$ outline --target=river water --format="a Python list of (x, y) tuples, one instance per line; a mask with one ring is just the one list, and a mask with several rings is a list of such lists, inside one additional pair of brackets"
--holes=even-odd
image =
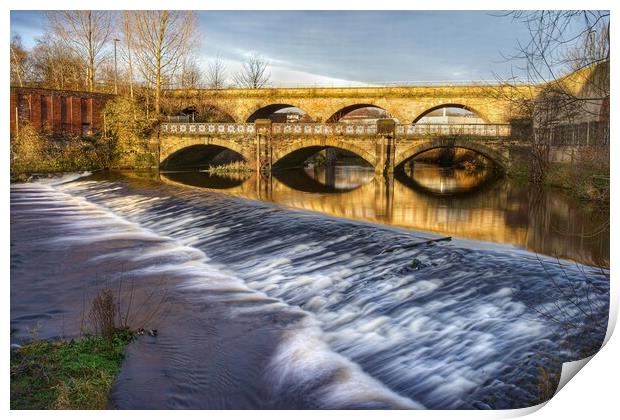
[[(73, 337), (88, 329), (88, 301), (103, 287), (112, 288), (121, 300), (121, 311), (133, 328), (158, 328), (158, 337), (141, 336), (131, 345), (112, 394), (112, 406), (122, 408), (518, 408), (538, 403), (542, 367), (554, 378), (563, 362), (590, 355), (600, 346), (607, 326), (609, 287), (607, 272), (597, 267), (609, 260), (608, 228), (596, 222), (609, 216), (579, 205), (556, 191), (535, 191), (490, 177), (418, 164), (412, 171), (386, 180), (358, 167), (313, 168), (261, 178), (254, 177), (218, 177), (199, 172), (162, 174), (158, 177), (117, 173), (59, 177), (11, 186), (11, 339), (14, 344), (36, 337)], [(451, 241), (426, 242), (446, 235), (456, 237)]]

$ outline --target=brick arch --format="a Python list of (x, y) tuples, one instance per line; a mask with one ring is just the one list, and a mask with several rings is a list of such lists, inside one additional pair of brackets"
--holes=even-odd
[(251, 161), (251, 159), (248, 155), (247, 151), (240, 145), (234, 142), (225, 139), (215, 138), (201, 138), (183, 138), (173, 142), (161, 148), (160, 155), (160, 165), (181, 151), (189, 147), (198, 146), (216, 146), (235, 151), (243, 157), (245, 161)]
[(461, 148), (473, 151), (486, 157), (498, 165), (505, 171), (509, 166), (508, 159), (502, 154), (501, 150), (496, 150), (488, 146), (481, 143), (468, 140), (464, 140), (440, 138), (411, 146), (401, 151), (397, 151), (394, 164), (395, 167), (416, 156), (427, 151), (438, 148)]
[(478, 107), (463, 103), (459, 101), (460, 102), (451, 102), (441, 103), (433, 106), (425, 110), (419, 114), (413, 119), (412, 123), (416, 123), (422, 118), (432, 112), (436, 110), (448, 107), (458, 108), (465, 109), (472, 112), (482, 119), (483, 119), (485, 123), (490, 123), (489, 117), (485, 113), (480, 111)]
[(344, 141), (338, 138), (321, 137), (299, 140), (279, 149), (277, 147), (273, 152), (273, 164), (276, 165), (289, 155), (304, 149), (315, 149), (315, 152), (328, 147), (332, 147), (345, 150), (355, 154), (363, 159), (372, 166), (375, 167), (377, 163), (377, 158), (375, 153), (365, 150), (362, 146), (356, 145), (352, 142)]

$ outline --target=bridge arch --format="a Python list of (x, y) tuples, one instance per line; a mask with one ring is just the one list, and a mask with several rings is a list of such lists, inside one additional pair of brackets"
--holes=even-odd
[(255, 110), (244, 120), (248, 123), (254, 123), (258, 119), (269, 119), (271, 115), (281, 110), (288, 108), (297, 108), (305, 113), (305, 115), (309, 115), (306, 111), (299, 107), (295, 105), (286, 103), (276, 103), (263, 106)]
[(235, 123), (236, 121), (232, 113), (223, 106), (217, 104), (209, 103), (200, 103), (196, 108), (198, 112), (198, 118), (197, 122), (206, 122), (231, 123)]
[(384, 108), (375, 104), (371, 103), (357, 103), (359, 104), (354, 104), (343, 107), (332, 113), (330, 117), (326, 119), (325, 123), (336, 123), (340, 121), (344, 117), (348, 114), (354, 111), (364, 108), (376, 108), (383, 111), (388, 114), (385, 118), (391, 118), (391, 113)]
[(274, 167), (279, 167), (296, 166), (301, 164), (312, 155), (322, 150), (330, 147), (344, 150), (352, 153), (363, 159), (370, 165), (376, 167), (376, 157), (374, 153), (366, 150), (361, 146), (336, 138), (322, 137), (311, 138), (298, 140), (281, 148), (275, 149), (272, 156)]
[(416, 144), (399, 151), (397, 147), (394, 165), (395, 167), (399, 166), (408, 160), (430, 150), (441, 148), (460, 148), (470, 150), (484, 156), (499, 166), (504, 172), (509, 166), (508, 159), (501, 152), (481, 143), (468, 140), (461, 140), (450, 138), (439, 138), (420, 144)]
[(486, 123), (489, 123), (490, 121), (488, 117), (476, 108), (470, 105), (466, 105), (462, 103), (441, 103), (425, 110), (413, 119), (412, 123), (417, 123), (423, 118), (432, 112), (440, 109), (447, 108), (457, 108), (469, 111), (475, 114), (480, 118)]
[(160, 167), (165, 168), (175, 164), (174, 160), (178, 160), (182, 161), (186, 158), (187, 163), (197, 162), (209, 157), (212, 157), (226, 150), (234, 152), (247, 162), (251, 161), (247, 154), (246, 150), (236, 142), (232, 142), (226, 139), (214, 138), (196, 138), (186, 137), (171, 143), (161, 148), (160, 155)]
[(185, 115), (192, 115), (193, 113), (194, 118), (189, 118), (189, 122), (223, 123), (232, 123), (236, 122), (233, 111), (223, 104), (219, 104), (215, 102), (196, 100), (195, 101), (185, 102), (174, 102), (166, 106), (165, 112), (173, 119), (180, 114)]

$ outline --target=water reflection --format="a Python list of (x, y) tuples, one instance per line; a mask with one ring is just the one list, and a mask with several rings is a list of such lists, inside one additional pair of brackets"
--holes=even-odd
[(375, 175), (372, 167), (354, 166), (342, 166), (331, 165), (327, 166), (319, 166), (309, 167), (302, 169), (292, 169), (276, 172), (273, 175), (278, 181), (287, 186), (298, 191), (314, 193), (339, 193), (351, 191), (372, 181)]
[(209, 190), (224, 191), (229, 194), (254, 199), (273, 202), (286, 206), (371, 222), (435, 232), (452, 236), (519, 246), (534, 252), (589, 264), (609, 267), (609, 212), (575, 200), (560, 190), (538, 189), (528, 184), (518, 184), (506, 178), (500, 179), (485, 171), (473, 173), (458, 169), (446, 169), (431, 165), (416, 163), (408, 173), (398, 173), (393, 177), (375, 176), (371, 169), (351, 166), (291, 170), (272, 175), (252, 175), (245, 180), (237, 179), (235, 184), (225, 188), (221, 179), (205, 173), (166, 173), (160, 175), (163, 182)]
[(416, 162), (415, 164), (402, 169), (398, 168), (395, 174), (396, 179), (403, 184), (411, 188), (426, 194), (451, 196), (462, 194), (471, 194), (478, 190), (491, 186), (497, 179), (498, 176), (492, 168), (484, 168), (474, 171), (456, 167), (443, 167), (436, 165)]

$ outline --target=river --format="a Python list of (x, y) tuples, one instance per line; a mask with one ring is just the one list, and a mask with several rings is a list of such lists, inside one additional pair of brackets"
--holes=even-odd
[[(609, 297), (608, 265), (609, 249), (608, 213), (579, 204), (560, 191), (539, 190), (485, 174), (417, 164), (411, 171), (387, 180), (359, 167), (308, 168), (261, 178), (254, 176), (214, 176), (204, 172), (182, 172), (158, 174), (106, 173), (54, 177), (11, 186), (11, 342), (20, 343), (33, 337), (74, 337), (87, 327), (87, 303), (101, 287), (110, 287), (120, 296), (122, 309), (133, 327), (158, 328), (158, 337), (142, 336), (131, 344), (112, 394), (112, 407), (128, 408), (518, 408), (538, 402), (541, 367), (554, 377), (564, 362), (589, 355), (599, 347), (606, 331)], [(453, 241), (426, 242), (449, 235)]]

